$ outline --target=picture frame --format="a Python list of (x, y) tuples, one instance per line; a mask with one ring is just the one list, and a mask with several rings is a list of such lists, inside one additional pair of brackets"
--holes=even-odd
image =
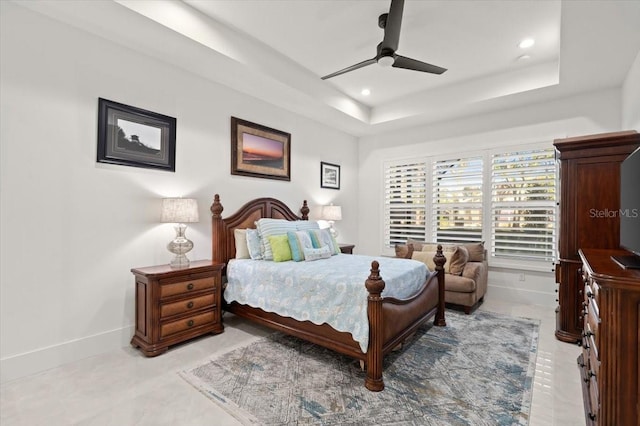
[(340, 188), (340, 165), (333, 164), (325, 162), (321, 162), (320, 174), (321, 188), (337, 189), (338, 191)]
[(244, 176), (287, 181), (291, 181), (290, 165), (291, 135), (289, 133), (251, 122), (235, 117), (231, 117), (231, 174)]
[(97, 162), (112, 164), (161, 170), (175, 172), (176, 136), (176, 118), (101, 98), (99, 98), (98, 109), (98, 133)]

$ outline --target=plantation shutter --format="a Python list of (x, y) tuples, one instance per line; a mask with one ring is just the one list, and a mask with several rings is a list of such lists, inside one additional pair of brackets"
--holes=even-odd
[(492, 255), (496, 257), (532, 260), (553, 261), (556, 242), (556, 169), (553, 148), (496, 154), (492, 155)]
[(482, 182), (483, 178), (483, 162), (481, 156), (472, 158), (439, 160), (433, 163), (432, 196), (432, 234), (437, 242), (470, 242), (482, 240), (483, 206)]
[(404, 244), (408, 238), (423, 240), (425, 235), (426, 191), (426, 184), (425, 161), (418, 162), (403, 162), (385, 165), (385, 199), (384, 203), (385, 215), (385, 234), (384, 239), (386, 247), (390, 248), (398, 244)]

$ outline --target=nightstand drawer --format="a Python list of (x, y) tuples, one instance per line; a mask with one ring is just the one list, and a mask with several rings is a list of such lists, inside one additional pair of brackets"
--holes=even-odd
[(203, 313), (182, 319), (165, 323), (160, 326), (160, 338), (163, 339), (175, 334), (201, 326), (213, 324), (216, 320), (216, 310), (211, 310)]
[(213, 288), (215, 287), (215, 277), (208, 277), (206, 278), (197, 279), (168, 284), (166, 284), (160, 281), (160, 297), (164, 298), (177, 295), (181, 295), (202, 290)]
[(161, 304), (160, 311), (160, 315), (161, 319), (191, 311), (195, 311), (205, 307), (213, 307), (215, 304), (215, 294), (213, 293), (197, 297), (186, 299), (171, 303)]

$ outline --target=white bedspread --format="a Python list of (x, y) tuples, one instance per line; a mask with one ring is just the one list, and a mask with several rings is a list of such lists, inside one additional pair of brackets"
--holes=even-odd
[(382, 296), (405, 299), (415, 295), (425, 281), (428, 271), (424, 263), (415, 260), (356, 255), (340, 254), (327, 259), (308, 262), (278, 262), (243, 259), (230, 260), (227, 270), (228, 284), (223, 296), (228, 303), (234, 301), (301, 321), (308, 320), (318, 325), (326, 323), (338, 331), (349, 332), (360, 345), (363, 352), (367, 351), (369, 336), (367, 312), (367, 291), (364, 284), (370, 273), (372, 260), (377, 260), (380, 265), (380, 274), (386, 285)]

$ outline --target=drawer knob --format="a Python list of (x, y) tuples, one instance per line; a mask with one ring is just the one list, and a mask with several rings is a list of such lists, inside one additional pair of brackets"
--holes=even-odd
[(194, 304), (193, 301), (189, 301), (191, 302), (188, 302), (187, 307), (189, 309), (193, 308)]
[(194, 325), (194, 321), (193, 320), (189, 320), (187, 323), (188, 326), (191, 327)]
[(194, 284), (193, 283), (189, 283), (187, 286), (187, 290), (193, 290), (194, 286)]

